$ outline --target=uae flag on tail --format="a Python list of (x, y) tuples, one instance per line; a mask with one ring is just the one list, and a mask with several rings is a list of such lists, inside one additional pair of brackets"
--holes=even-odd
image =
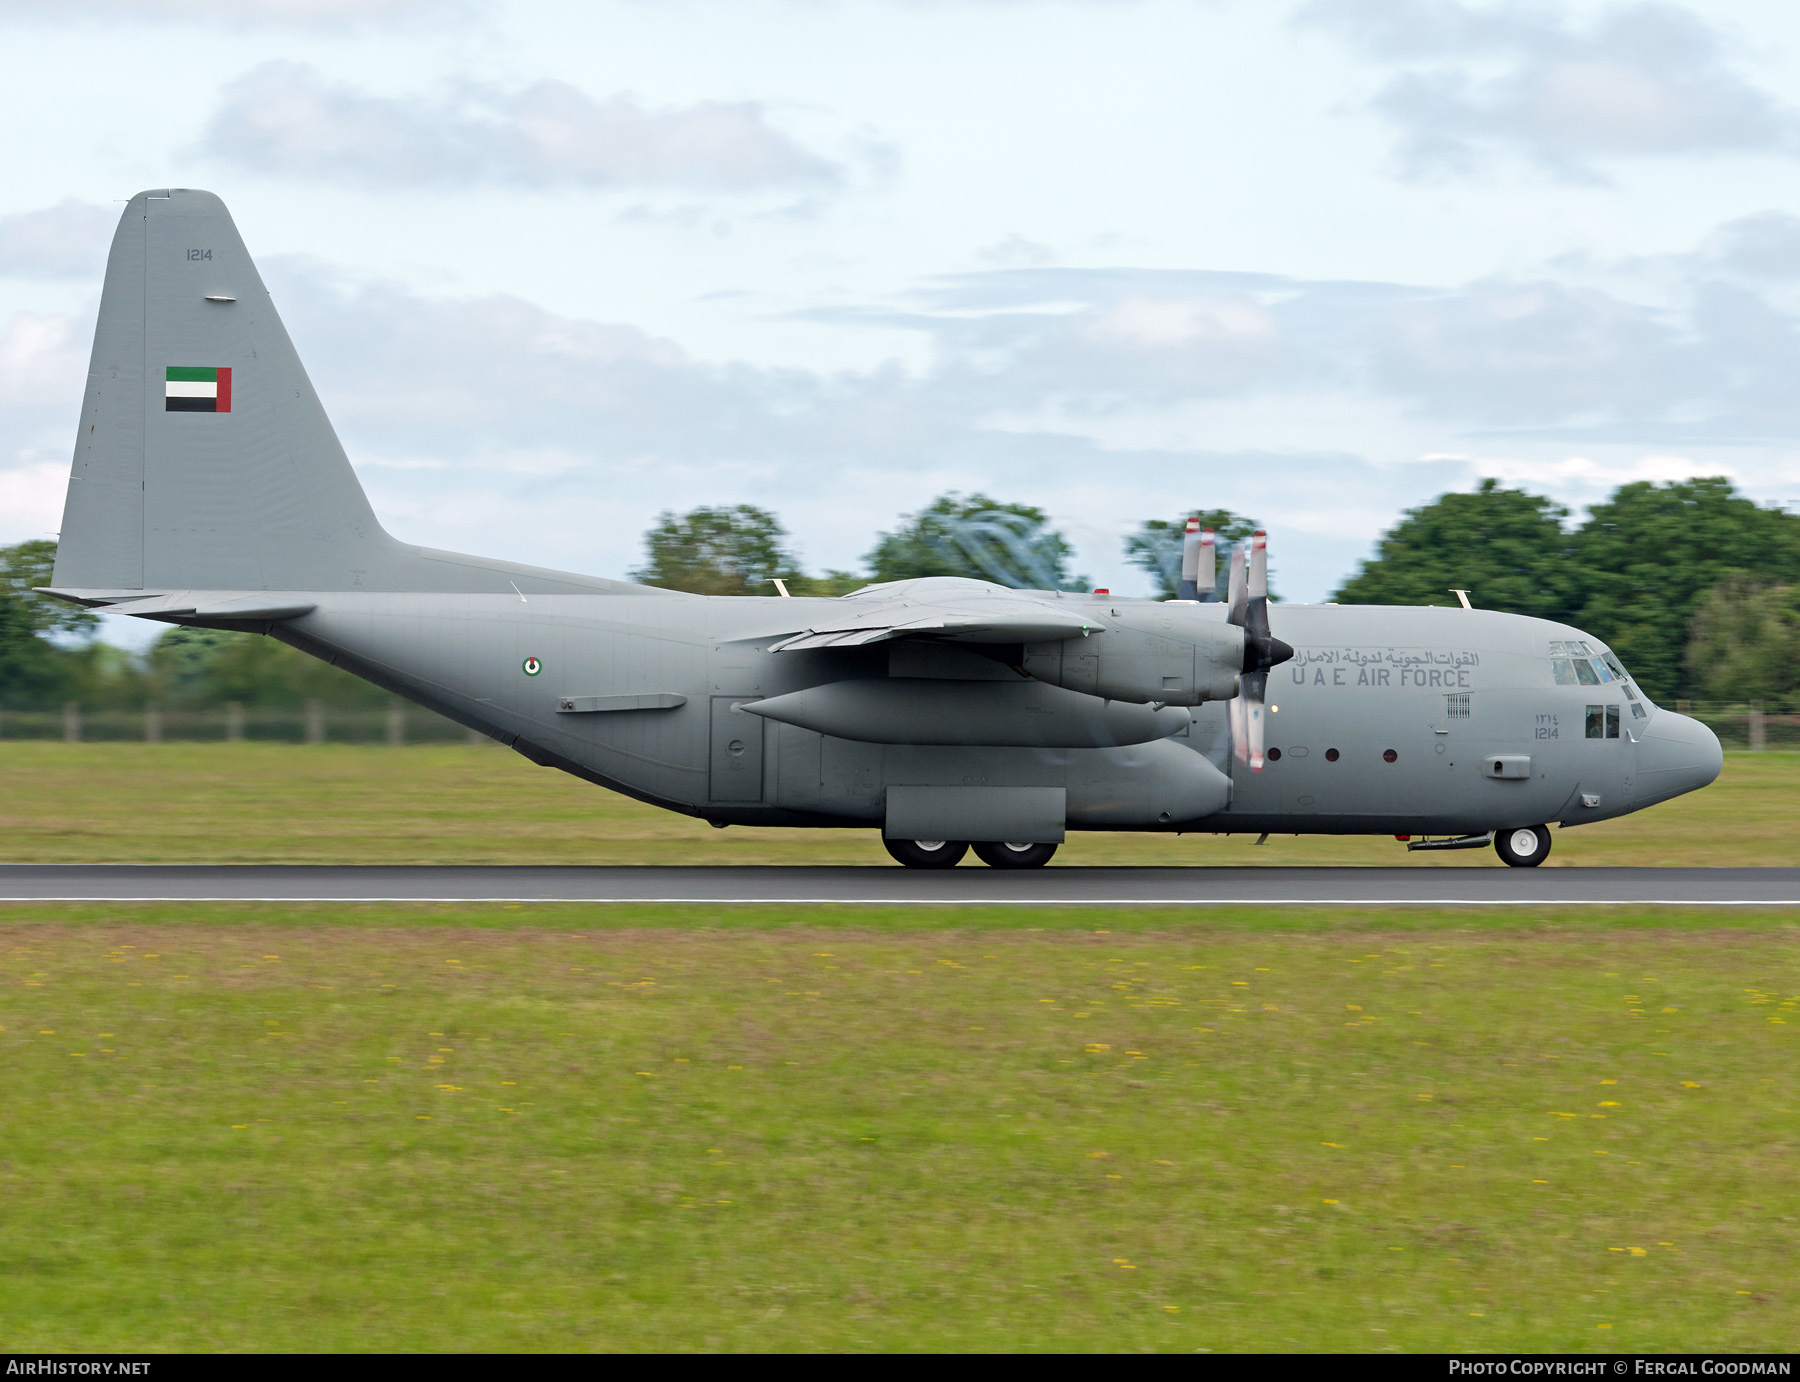
[(231, 411), (231, 381), (232, 371), (230, 367), (168, 366), (166, 370), (165, 411), (213, 412), (226, 413)]

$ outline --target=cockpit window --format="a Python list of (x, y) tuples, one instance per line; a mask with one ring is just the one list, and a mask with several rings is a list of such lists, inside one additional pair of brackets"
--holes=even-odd
[(1551, 668), (1555, 684), (1559, 686), (1592, 686), (1615, 684), (1622, 690), (1634, 721), (1648, 719), (1648, 712), (1620, 659), (1607, 648), (1587, 640), (1549, 640)]

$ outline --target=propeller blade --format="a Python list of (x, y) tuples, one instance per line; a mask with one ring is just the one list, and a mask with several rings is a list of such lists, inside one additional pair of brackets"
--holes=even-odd
[(1198, 600), (1213, 603), (1216, 599), (1215, 587), (1216, 577), (1216, 538), (1214, 530), (1206, 529), (1201, 531), (1198, 568), (1195, 580)]
[(1248, 597), (1245, 626), (1248, 635), (1259, 640), (1267, 640), (1271, 636), (1267, 612), (1268, 594), (1266, 534), (1259, 530), (1252, 534), (1248, 563)]
[(1269, 669), (1291, 659), (1294, 649), (1271, 634), (1268, 611), (1267, 541), (1265, 531), (1255, 531), (1248, 545), (1233, 548), (1228, 579), (1229, 602), (1228, 621), (1245, 630), (1245, 652), (1238, 693), (1230, 703), (1229, 721), (1235, 759), (1257, 774), (1263, 770), (1265, 758), (1264, 748), (1267, 724), (1265, 701)]
[(1241, 694), (1246, 704), (1247, 754), (1248, 764), (1252, 772), (1261, 773), (1265, 760), (1264, 744), (1267, 719), (1265, 702), (1267, 673), (1262, 670), (1244, 675)]
[(1197, 584), (1201, 560), (1200, 549), (1202, 539), (1198, 517), (1189, 517), (1186, 522), (1182, 546), (1180, 578), (1177, 591), (1177, 599), (1187, 601), (1198, 599)]
[(1241, 545), (1233, 548), (1228, 575), (1228, 623), (1245, 628), (1248, 610), (1248, 593), (1246, 583), (1245, 552)]

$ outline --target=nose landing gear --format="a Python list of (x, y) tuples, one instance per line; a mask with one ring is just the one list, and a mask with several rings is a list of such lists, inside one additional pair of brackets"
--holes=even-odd
[(1506, 864), (1513, 867), (1537, 867), (1551, 851), (1551, 834), (1546, 825), (1529, 826), (1495, 831), (1494, 842), (1496, 851)]

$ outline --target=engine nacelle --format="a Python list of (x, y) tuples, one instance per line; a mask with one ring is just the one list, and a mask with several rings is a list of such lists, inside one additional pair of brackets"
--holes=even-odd
[(1245, 658), (1245, 635), (1238, 626), (1194, 618), (1194, 606), (1134, 601), (1106, 611), (1107, 631), (1086, 637), (1026, 645), (1023, 668), (1031, 677), (1074, 691), (1120, 701), (1188, 706), (1234, 697)]

